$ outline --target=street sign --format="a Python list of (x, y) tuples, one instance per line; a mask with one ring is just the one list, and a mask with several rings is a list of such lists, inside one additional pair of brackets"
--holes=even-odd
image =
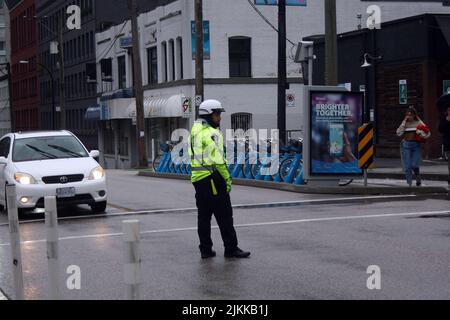
[(408, 103), (407, 86), (407, 80), (400, 80), (399, 83), (399, 104), (404, 105), (405, 105)]
[(290, 108), (295, 108), (295, 95), (293, 94), (287, 94), (286, 97), (286, 106)]
[[(286, 6), (307, 6), (307, 0), (286, 0)], [(278, 5), (278, 0), (256, 0), (253, 2), (257, 5)]]
[(443, 80), (443, 94), (450, 93), (450, 80)]
[(192, 114), (192, 102), (190, 98), (186, 98), (183, 102), (182, 108), (183, 114), (182, 118), (190, 118)]
[(200, 107), (200, 106), (202, 102), (202, 96), (200, 95), (196, 95), (195, 98), (195, 103), (196, 107)]
[(373, 168), (374, 154), (374, 128), (373, 123), (368, 123), (358, 128), (358, 146), (359, 162), (358, 164), (360, 169), (366, 169)]
[(132, 48), (133, 44), (132, 41), (132, 37), (122, 37), (124, 38), (120, 38), (120, 47), (123, 48)]

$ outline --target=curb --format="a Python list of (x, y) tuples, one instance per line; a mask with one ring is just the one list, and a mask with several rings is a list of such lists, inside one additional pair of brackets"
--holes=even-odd
[[(378, 173), (374, 172), (369, 172), (368, 174), (368, 178), (379, 179), (395, 179), (404, 180), (406, 176), (402, 173), (391, 173), (385, 172), (387, 173), (381, 172)], [(448, 181), (448, 175), (444, 174), (436, 174), (424, 173), (426, 174), (421, 174), (422, 180), (439, 181)]]
[[(240, 179), (233, 179), (233, 184), (237, 185), (262, 188), (300, 193), (313, 194), (325, 194), (360, 195), (419, 195), (448, 194), (447, 188), (442, 187), (381, 187), (373, 186), (365, 187), (361, 186), (331, 187), (322, 187), (302, 185), (302, 186), (291, 184), (262, 181)], [(182, 180), (190, 180), (189, 176), (185, 175), (166, 173), (145, 172), (141, 171), (137, 174), (140, 176)]]

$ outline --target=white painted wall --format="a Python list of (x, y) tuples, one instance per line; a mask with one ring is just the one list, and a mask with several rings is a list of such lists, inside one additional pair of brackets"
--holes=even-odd
[[(246, 36), (252, 38), (252, 78), (274, 78), (277, 74), (277, 33), (256, 13), (247, 0), (204, 0), (204, 20), (210, 20), (211, 50), (211, 60), (204, 60), (205, 78), (229, 78), (228, 54), (228, 38), (232, 36)], [(159, 82), (162, 82), (163, 66), (161, 56), (161, 43), (165, 41), (169, 50), (169, 40), (181, 37), (183, 42), (184, 79), (193, 79), (195, 75), (195, 64), (191, 55), (191, 28), (190, 23), (194, 18), (194, 0), (180, 0), (165, 6), (160, 7), (150, 12), (141, 14), (139, 18), (143, 84), (148, 84), (147, 47), (158, 46), (158, 64)], [(228, 111), (224, 118), (223, 127), (230, 127), (230, 115), (235, 112), (249, 112), (254, 114), (254, 127), (259, 128), (276, 128), (277, 99), (276, 84), (264, 84), (254, 85), (247, 84), (243, 85), (205, 85), (205, 97), (221, 99)], [(362, 14), (362, 24), (365, 28), (368, 15), (365, 10), (374, 3), (381, 7), (383, 22), (426, 13), (450, 13), (450, 7), (443, 7), (442, 3), (418, 2), (390, 2), (350, 0), (338, 0), (337, 5), (338, 33), (356, 30), (358, 23), (357, 14)], [(287, 38), (296, 43), (306, 36), (324, 33), (324, 1), (316, 0), (308, 0), (308, 7), (287, 7)], [(157, 96), (166, 97), (181, 93), (194, 98), (194, 86), (179, 86), (169, 88), (146, 91), (144, 97)], [(300, 129), (301, 113), (299, 107), (288, 110), (287, 124), (289, 129)], [(277, 26), (277, 8), (273, 6), (257, 6), (267, 19)], [(113, 77), (117, 79), (117, 56), (124, 53), (117, 43), (107, 56), (113, 58)], [(107, 38), (113, 39), (123, 25), (119, 25), (96, 35), (97, 42)], [(288, 77), (300, 77), (299, 65), (288, 59)], [(302, 102), (302, 94), (301, 85), (291, 85), (291, 91), (296, 95), (298, 107)], [(102, 53), (111, 43), (110, 41), (97, 46), (97, 52)], [(288, 56), (295, 53), (295, 49), (288, 43)], [(180, 11), (182, 13), (161, 21), (161, 18)], [(126, 35), (130, 36), (130, 22), (124, 30)], [(128, 79), (127, 83), (131, 86), (131, 72), (127, 71)], [(131, 69), (131, 58), (128, 57), (127, 69)], [(113, 85), (113, 89), (117, 89), (117, 81)], [(157, 40), (152, 42), (154, 32)]]

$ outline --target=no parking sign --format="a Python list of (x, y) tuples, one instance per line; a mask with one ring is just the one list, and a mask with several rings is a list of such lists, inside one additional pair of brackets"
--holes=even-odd
[(286, 97), (286, 103), (287, 107), (295, 108), (295, 95), (293, 94), (287, 94)]

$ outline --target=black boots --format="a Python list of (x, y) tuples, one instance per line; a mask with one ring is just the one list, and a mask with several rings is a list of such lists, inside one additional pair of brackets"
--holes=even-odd
[(414, 173), (416, 177), (416, 186), (419, 187), (422, 185), (422, 180), (420, 175), (420, 171), (417, 167), (417, 169), (413, 169)]
[(216, 252), (212, 250), (211, 251), (205, 252), (201, 252), (201, 257), (202, 259), (206, 259), (211, 258), (216, 256)]
[[(225, 251), (225, 255), (224, 253), (225, 258), (247, 258), (249, 257), (251, 253), (249, 252), (244, 251), (239, 248), (234, 249), (236, 250), (230, 251)], [(201, 251), (201, 258), (204, 259), (212, 258), (216, 256), (216, 252), (212, 250), (210, 251)]]
[(230, 252), (225, 251), (225, 258), (247, 258), (249, 257), (251, 253), (250, 252), (246, 252), (240, 249), (241, 248), (237, 248), (233, 251), (228, 251)]

